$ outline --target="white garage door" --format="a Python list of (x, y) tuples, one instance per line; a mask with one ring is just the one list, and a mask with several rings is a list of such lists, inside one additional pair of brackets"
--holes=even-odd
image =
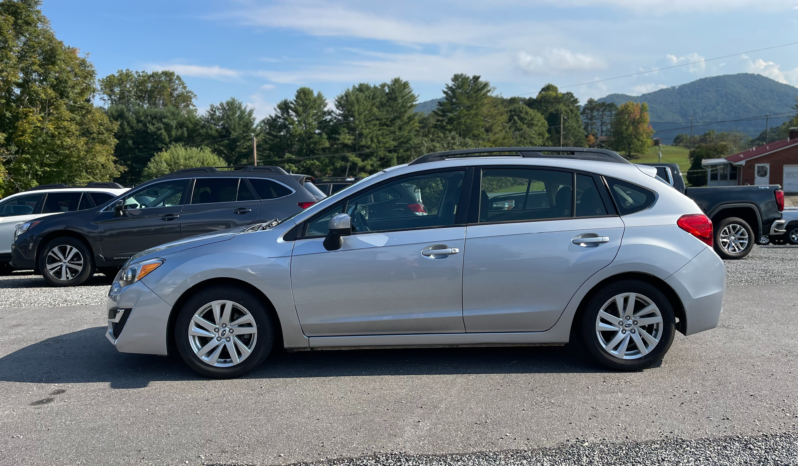
[(798, 165), (784, 165), (784, 172), (783, 188), (785, 192), (790, 193), (798, 193)]

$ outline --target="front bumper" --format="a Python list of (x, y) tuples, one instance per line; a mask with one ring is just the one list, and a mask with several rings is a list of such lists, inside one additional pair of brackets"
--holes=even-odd
[(16, 269), (23, 270), (36, 268), (35, 260), (36, 252), (39, 240), (31, 234), (24, 234), (11, 244), (11, 266)]
[(722, 312), (723, 299), (725, 292), (726, 279), (725, 266), (723, 262), (711, 248), (707, 248), (679, 270), (666, 279), (666, 283), (677, 293), (684, 307), (686, 320), (685, 335), (689, 335), (714, 328), (718, 325), (720, 316)]
[(118, 284), (114, 283), (107, 299), (108, 325), (106, 336), (118, 351), (128, 353), (167, 355), (167, 334), (168, 322), (172, 307), (165, 302), (140, 281), (120, 290)]

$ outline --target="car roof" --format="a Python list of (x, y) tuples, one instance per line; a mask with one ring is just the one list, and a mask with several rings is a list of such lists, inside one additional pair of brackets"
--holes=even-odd
[(56, 193), (67, 192), (87, 192), (106, 193), (116, 195), (122, 194), (131, 188), (124, 188), (120, 189), (116, 188), (88, 188), (72, 187), (70, 188), (42, 189), (38, 190), (24, 191), (7, 196), (1, 199), (2, 200), (23, 195), (38, 194)]

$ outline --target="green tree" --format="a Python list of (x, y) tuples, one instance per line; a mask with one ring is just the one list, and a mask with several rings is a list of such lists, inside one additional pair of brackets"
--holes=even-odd
[(335, 109), (334, 125), (331, 133), (335, 141), (335, 151), (346, 153), (344, 157), (337, 158), (336, 163), (338, 173), (343, 167), (351, 175), (355, 169), (358, 174), (369, 174), (387, 166), (391, 159), (387, 152), (391, 147), (391, 142), (385, 127), (385, 116), (382, 109), (387, 96), (379, 86), (361, 83), (346, 90), (335, 98)]
[(637, 103), (630, 101), (619, 107), (614, 117), (611, 130), (612, 140), (610, 144), (612, 148), (620, 152), (624, 153), (627, 158), (632, 158), (634, 153), (644, 153), (652, 143), (653, 130), (649, 124), (648, 107), (646, 103)]
[(483, 140), (486, 136), (484, 116), (488, 102), (493, 90), (489, 82), (481, 80), (480, 76), (470, 76), (463, 74), (455, 74), (451, 82), (444, 87), (444, 100), (440, 101), (433, 113), (437, 120), (437, 128), (443, 132), (452, 132), (465, 139)]
[(388, 155), (386, 162), (390, 166), (409, 161), (413, 155), (413, 145), (418, 136), (419, 124), (419, 116), (415, 111), (418, 98), (409, 83), (399, 78), (394, 78), (388, 83), (381, 84), (380, 88), (385, 95), (385, 100), (381, 108), (383, 115), (383, 123), (386, 128), (388, 142), (391, 151)]
[(546, 146), (550, 144), (548, 136), (548, 125), (546, 119), (538, 112), (531, 109), (522, 103), (518, 102), (510, 105), (508, 111), (509, 127), (512, 133), (512, 146)]
[(702, 166), (701, 162), (705, 159), (722, 158), (727, 156), (729, 149), (727, 143), (713, 143), (709, 144), (703, 144), (689, 152), (689, 157), (691, 161), (691, 165), (686, 175), (688, 183), (692, 186), (702, 186), (707, 184), (707, 172)]
[(212, 104), (208, 110), (202, 118), (206, 131), (206, 141), (213, 151), (223, 157), (229, 165), (238, 165), (251, 162), (253, 158), (253, 149), (252, 138), (255, 133), (255, 124), (254, 109), (247, 106), (235, 98), (231, 98), (219, 104)]
[(107, 181), (121, 172), (113, 156), (115, 126), (100, 109), (92, 105), (92, 98), (96, 91), (95, 71), (91, 63), (75, 49), (58, 40), (40, 9), (41, 0), (5, 0), (0, 3), (0, 166), (0, 195), (28, 188), (40, 184), (57, 182), (80, 183), (91, 181)]
[(135, 184), (141, 181), (142, 174), (150, 159), (156, 154), (175, 144), (194, 146), (199, 145), (203, 139), (203, 124), (194, 111), (185, 111), (175, 107), (152, 108), (136, 105), (129, 107), (116, 105), (107, 108), (107, 115), (118, 124), (115, 134), (118, 141), (114, 151), (117, 158), (128, 169), (119, 177), (119, 181), (125, 184)]
[(592, 98), (589, 98), (581, 110), (581, 115), (585, 132), (594, 136), (598, 136), (600, 131), (599, 130), (602, 108), (604, 104)]
[(187, 86), (180, 76), (171, 71), (155, 71), (150, 73), (143, 71), (133, 71), (126, 69), (105, 77), (100, 80), (101, 97), (107, 106), (122, 106), (127, 107), (140, 106), (148, 108), (158, 108), (175, 107), (182, 110), (190, 110), (195, 108), (194, 103), (196, 96)]
[(195, 148), (191, 147), (186, 147), (180, 144), (175, 144), (165, 150), (158, 153), (149, 161), (143, 172), (143, 179), (147, 180), (159, 177), (181, 169), (201, 167), (219, 167), (227, 165), (225, 160), (218, 156), (210, 149), (206, 147)]
[[(547, 84), (541, 89), (536, 97), (527, 100), (526, 104), (532, 109), (543, 115), (550, 130), (550, 140), (552, 145), (560, 145), (561, 133), (562, 133), (563, 146), (586, 147), (585, 132), (582, 123), (578, 99), (570, 92), (562, 93), (552, 84)], [(562, 128), (560, 125), (562, 120)]]

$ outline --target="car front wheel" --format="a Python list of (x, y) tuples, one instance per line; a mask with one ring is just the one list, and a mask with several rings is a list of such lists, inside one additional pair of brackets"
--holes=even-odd
[(180, 311), (175, 326), (175, 339), (179, 353), (188, 366), (203, 376), (215, 378), (232, 378), (241, 376), (255, 369), (266, 359), (272, 348), (274, 337), (273, 325), (269, 314), (260, 300), (247, 290), (235, 287), (213, 287), (199, 292), (187, 300)]
[(45, 281), (51, 286), (77, 286), (86, 282), (94, 273), (93, 257), (88, 247), (81, 241), (72, 237), (60, 237), (52, 240), (44, 247), (39, 258), (39, 268)]
[(794, 245), (798, 245), (798, 225), (791, 225), (788, 229), (786, 234), (787, 240), (790, 244)]
[(754, 232), (747, 222), (739, 218), (730, 217), (723, 220), (716, 226), (714, 241), (715, 249), (719, 256), (724, 259), (740, 259), (748, 255), (754, 246), (755, 238)]
[(630, 371), (646, 369), (660, 361), (671, 346), (674, 337), (675, 325), (674, 311), (667, 297), (656, 287), (643, 281), (633, 280), (623, 280), (608, 285), (592, 297), (587, 304), (581, 321), (581, 338), (591, 355), (602, 365), (613, 370)]

